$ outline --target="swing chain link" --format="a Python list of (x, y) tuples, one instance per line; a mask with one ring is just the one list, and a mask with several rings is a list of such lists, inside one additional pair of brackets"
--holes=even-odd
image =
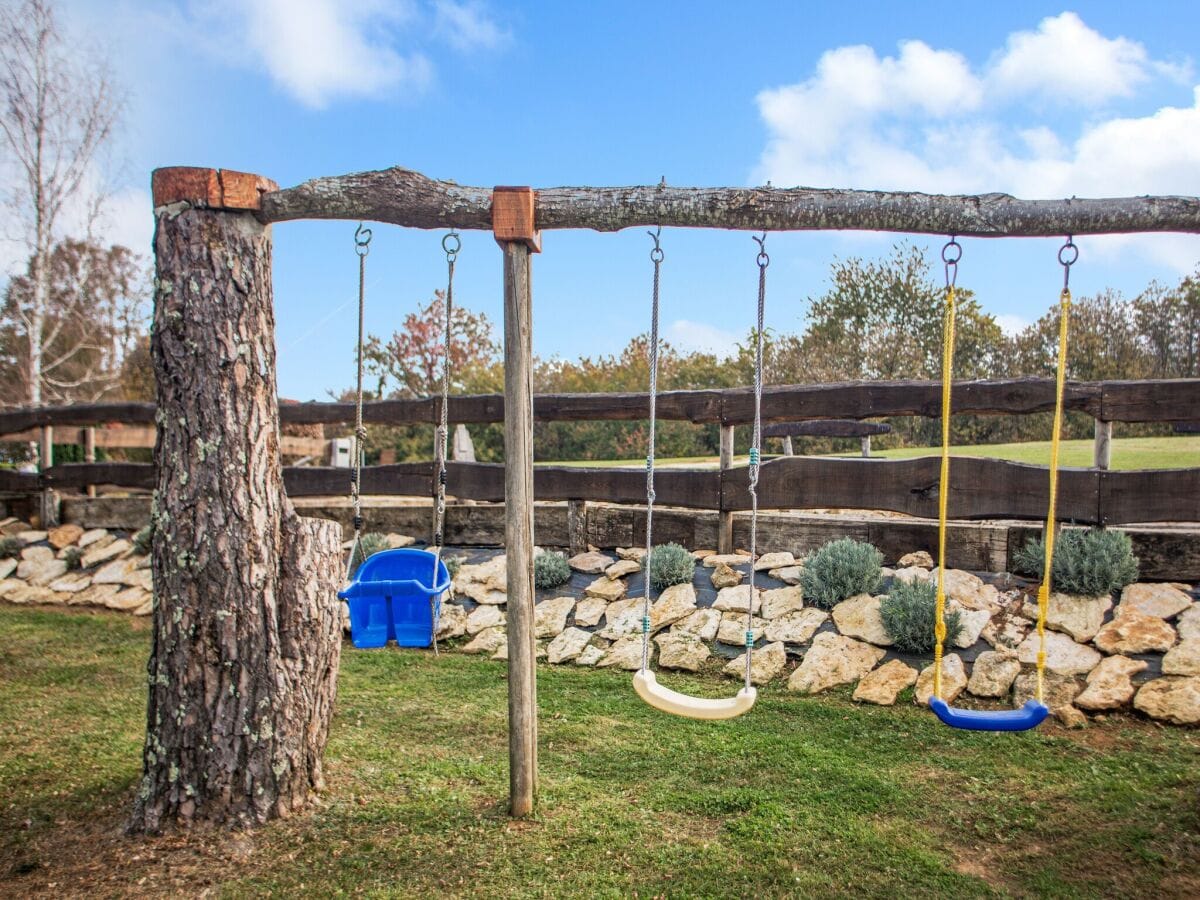
[(759, 269), (755, 337), (755, 362), (753, 382), (754, 400), (754, 416), (748, 470), (748, 490), (751, 501), (749, 595), (747, 605), (747, 620), (744, 683), (745, 690), (749, 691), (752, 686), (752, 662), (754, 641), (753, 622), (753, 606), (756, 593), (755, 565), (757, 558), (758, 505), (757, 487), (760, 475), (762, 426), (761, 419), (761, 406), (763, 387), (763, 358), (766, 290), (766, 275), (770, 260), (765, 247), (768, 232), (764, 231), (761, 237), (751, 236), (760, 248), (755, 261)]
[(354, 233), (355, 251), (359, 259), (358, 310), (358, 321), (356, 355), (356, 391), (354, 439), (352, 469), (350, 476), (350, 495), (352, 506), (352, 521), (354, 536), (347, 564), (346, 580), (349, 581), (355, 568), (355, 558), (359, 554), (363, 520), (361, 501), (361, 472), (364, 460), (366, 433), (363, 418), (364, 396), (363, 387), (364, 353), (365, 287), (365, 265), (372, 237), (372, 230), (360, 221)]
[(1079, 248), (1073, 241), (1073, 237), (1068, 235), (1064, 244), (1059, 250), (1057, 258), (1064, 271), (1063, 295), (1069, 302), (1069, 277), (1071, 268), (1079, 258)]
[(644, 581), (642, 630), (643, 634), (641, 667), (643, 671), (649, 671), (649, 657), (651, 594), (651, 580), (649, 576), (650, 557), (653, 549), (653, 513), (656, 496), (654, 484), (654, 469), (656, 437), (656, 412), (659, 342), (660, 292), (661, 265), (666, 256), (661, 246), (661, 224), (654, 232), (647, 232), (655, 244), (649, 255), (653, 266), (651, 326), (648, 350), (649, 374), (649, 417), (646, 468), (647, 511), (646, 516), (646, 576)]
[(941, 256), (944, 264), (947, 289), (955, 288), (956, 284), (958, 268), (958, 264), (962, 256), (962, 246), (956, 241), (956, 236), (952, 235), (949, 241), (943, 246)]

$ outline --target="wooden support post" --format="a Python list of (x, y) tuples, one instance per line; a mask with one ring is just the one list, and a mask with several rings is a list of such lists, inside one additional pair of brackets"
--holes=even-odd
[[(720, 447), (719, 466), (723, 479), (726, 471), (732, 467), (734, 451), (735, 425), (722, 425), (720, 432)], [(722, 509), (719, 511), (718, 526), (718, 552), (722, 554), (733, 553), (733, 511)]]
[(569, 549), (572, 555), (584, 552), (588, 549), (587, 501), (583, 500), (569, 500), (567, 510), (567, 522)]
[[(59, 524), (59, 508), (57, 492), (48, 487), (44, 487), (39, 494), (39, 522), (42, 529), (53, 528)], [(53, 426), (44, 426), (41, 430), (39, 445), (39, 470), (44, 472), (54, 465), (53, 452), (54, 431)]]
[(1111, 465), (1112, 422), (1096, 419), (1094, 434), (1094, 457), (1093, 466), (1099, 469), (1108, 470)]
[(871, 458), (871, 435), (864, 435), (861, 439), (861, 454), (862, 458)]
[(510, 814), (518, 818), (532, 813), (537, 795), (537, 722), (533, 568), (534, 531), (531, 254), (540, 248), (533, 220), (534, 194), (529, 188), (497, 188), (492, 198), (493, 232), (503, 251), (505, 398), (505, 549), (507, 557), (507, 586)]
[[(94, 463), (96, 460), (96, 431), (94, 426), (88, 426), (83, 430), (84, 446), (84, 455), (86, 463)], [(87, 496), (92, 497), (96, 497), (96, 486), (89, 483), (86, 487)]]
[(794, 455), (794, 449), (792, 437), (789, 435), (783, 438), (783, 447), (784, 455), (790, 457)]

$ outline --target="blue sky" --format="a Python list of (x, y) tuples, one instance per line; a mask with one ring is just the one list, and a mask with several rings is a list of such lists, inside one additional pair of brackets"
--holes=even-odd
[[(131, 96), (121, 151), (128, 178), (111, 211), (112, 237), (149, 251), (149, 170), (160, 165), (205, 165), (258, 172), (289, 186), (312, 177), (397, 165), (467, 184), (594, 184), (754, 185), (911, 189), (945, 193), (1003, 191), (1023, 196), (1111, 196), (1144, 193), (1200, 194), (1200, 75), (1194, 58), (1200, 13), (1195, 3), (1092, 3), (1077, 7), (1040, 3), (630, 3), (282, 0), (166, 2), (64, 0), (67, 22), (110, 49)], [(641, 229), (619, 234), (549, 232), (535, 264), (535, 349), (542, 357), (613, 353), (648, 326), (649, 239)], [(275, 227), (275, 280), (281, 393), (316, 400), (353, 382), (355, 262), (351, 223), (285, 223)], [(679, 346), (724, 350), (752, 326), (757, 249), (745, 232), (671, 231), (664, 235), (663, 330)], [(1054, 301), (1059, 283), (1055, 241), (966, 241), (960, 277), (1009, 328), (1036, 318)], [(895, 238), (876, 234), (772, 235), (767, 324), (781, 330), (801, 330), (809, 298), (823, 292), (833, 257), (884, 255)], [(439, 234), (380, 226), (369, 259), (368, 330), (388, 334), (445, 278)], [(1200, 238), (1085, 239), (1072, 283), (1083, 293), (1109, 286), (1133, 295), (1154, 278), (1174, 283), (1200, 262)], [(458, 301), (500, 320), (500, 256), (488, 233), (467, 233), (459, 263)]]

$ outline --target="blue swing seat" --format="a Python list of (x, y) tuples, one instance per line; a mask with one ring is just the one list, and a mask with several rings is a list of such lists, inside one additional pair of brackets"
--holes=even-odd
[(1021, 709), (997, 711), (984, 711), (955, 709), (939, 698), (931, 698), (929, 706), (943, 723), (959, 729), (1001, 732), (1012, 732), (1030, 730), (1040, 724), (1049, 714), (1048, 707), (1035, 699), (1028, 700)]
[(402, 548), (377, 552), (365, 560), (356, 570), (352, 583), (337, 595), (349, 604), (352, 643), (359, 649), (383, 647), (392, 639), (401, 647), (426, 647), (432, 645), (434, 623), (442, 595), (450, 586), (451, 579), (445, 564), (432, 553), (421, 549)]

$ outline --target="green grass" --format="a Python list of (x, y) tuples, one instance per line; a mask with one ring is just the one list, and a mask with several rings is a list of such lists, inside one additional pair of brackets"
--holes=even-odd
[[(1183, 468), (1200, 466), (1200, 436), (1168, 436), (1164, 437), (1122, 438), (1113, 441), (1111, 467), (1119, 470), (1169, 468)], [(989, 457), (1043, 465), (1049, 465), (1050, 441), (998, 444), (952, 446), (951, 451), (955, 456)], [(1089, 440), (1072, 440), (1061, 442), (1061, 465), (1069, 467), (1090, 467), (1093, 459), (1093, 442)], [(875, 456), (887, 458), (911, 458), (939, 455), (938, 447), (906, 447), (894, 449), (873, 451)], [(640, 468), (645, 462), (641, 460), (604, 460), (545, 463), (549, 465)], [(717, 457), (685, 457), (656, 460), (656, 466), (716, 467)], [(746, 465), (747, 456), (735, 457), (735, 465)], [(858, 456), (857, 452), (831, 455), (844, 456)]]
[[(542, 666), (539, 671), (541, 781), (538, 813), (522, 823), (507, 819), (504, 664), (450, 653), (403, 651), (344, 652), (337, 712), (327, 755), (328, 791), (312, 812), (244, 834), (205, 830), (153, 840), (126, 838), (119, 832), (140, 767), (146, 623), (123, 616), (0, 608), (0, 894), (132, 894), (326, 896), (357, 892), (389, 896), (1004, 896), (1194, 895), (1200, 890), (1200, 735), (1117, 716), (1080, 733), (1049, 726), (1030, 734), (993, 736), (947, 730), (909, 700), (892, 709), (854, 706), (845, 693), (804, 699), (770, 686), (749, 715), (726, 723), (704, 723), (665, 717), (637, 701), (625, 673)], [(670, 676), (670, 684), (699, 692), (729, 693), (732, 681)]]

